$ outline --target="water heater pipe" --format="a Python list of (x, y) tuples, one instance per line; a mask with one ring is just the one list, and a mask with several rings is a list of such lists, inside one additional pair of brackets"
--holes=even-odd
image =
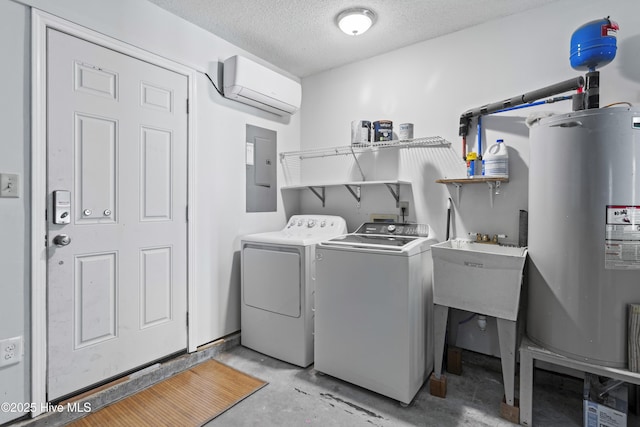
[(520, 95), (501, 101), (496, 102), (466, 111), (460, 116), (459, 135), (465, 137), (468, 133), (469, 123), (473, 117), (489, 114), (522, 104), (531, 103), (540, 99), (552, 96), (569, 91), (584, 87), (584, 76), (577, 77), (561, 82)]
[(482, 149), (482, 132), (481, 117), (483, 116), (478, 116), (477, 125), (477, 143), (478, 155), (478, 159), (482, 159), (483, 150)]
[(462, 158), (465, 162), (466, 160), (467, 150), (466, 135), (467, 134), (463, 135), (462, 136)]
[(448, 241), (450, 237), (451, 222), (452, 208), (452, 202), (451, 198), (448, 198), (447, 218), (446, 229), (446, 239), (444, 239)]
[(496, 114), (509, 111), (527, 108), (544, 104), (548, 104), (573, 99), (573, 95), (564, 96), (558, 97), (553, 98), (542, 101), (534, 102), (529, 104), (516, 106), (497, 111), (490, 114)]

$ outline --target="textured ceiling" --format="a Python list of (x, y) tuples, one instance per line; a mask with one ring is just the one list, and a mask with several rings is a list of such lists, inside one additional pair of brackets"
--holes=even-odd
[[(239, 47), (299, 77), (303, 77), (400, 48), (415, 43), (450, 33), (485, 22), (538, 7), (556, 0), (332, 0), (148, 0), (159, 6), (213, 33)], [(365, 7), (374, 11), (378, 17), (374, 26), (366, 33), (360, 36), (348, 36), (341, 32), (334, 21), (340, 11), (352, 7)]]

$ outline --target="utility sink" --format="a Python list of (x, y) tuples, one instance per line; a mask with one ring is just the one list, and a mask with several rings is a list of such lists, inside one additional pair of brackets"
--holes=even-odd
[(434, 303), (440, 305), (509, 320), (516, 321), (520, 302), (520, 294), (524, 267), (527, 254), (527, 248), (503, 246), (460, 239), (453, 239), (432, 246), (433, 270)]
[(479, 314), (495, 317), (497, 328), (505, 393), (505, 398), (501, 404), (500, 415), (514, 423), (519, 423), (519, 412), (515, 399), (515, 373), (517, 330), (517, 321), (523, 273), (527, 252), (526, 248), (509, 247), (460, 239), (453, 239), (432, 246), (434, 302), (434, 372), (430, 382), (431, 394), (442, 397), (446, 394), (446, 376), (442, 376), (442, 364), (448, 314), (451, 307)]

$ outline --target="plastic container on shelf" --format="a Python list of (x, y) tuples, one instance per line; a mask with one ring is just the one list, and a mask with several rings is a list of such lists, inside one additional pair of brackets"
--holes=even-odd
[(366, 146), (370, 145), (371, 141), (371, 122), (362, 120), (351, 121), (351, 142), (353, 146)]
[(378, 142), (391, 141), (393, 137), (393, 122), (389, 120), (379, 120), (372, 123), (373, 131), (373, 142)]
[(494, 144), (488, 148), (483, 157), (482, 164), (482, 175), (486, 177), (498, 177), (509, 178), (509, 170), (508, 151), (503, 139), (498, 139), (495, 144)]
[(477, 153), (475, 152), (470, 152), (466, 154), (467, 170), (467, 177), (469, 178), (473, 178), (476, 174), (477, 170), (476, 172)]
[(402, 140), (406, 140), (413, 139), (414, 137), (414, 125), (411, 123), (403, 123), (399, 125), (398, 139)]

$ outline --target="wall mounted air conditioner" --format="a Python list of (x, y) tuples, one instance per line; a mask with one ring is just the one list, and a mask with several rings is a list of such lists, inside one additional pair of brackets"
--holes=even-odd
[(281, 116), (291, 115), (299, 109), (301, 101), (301, 84), (246, 58), (237, 55), (224, 60), (224, 97), (254, 106)]

